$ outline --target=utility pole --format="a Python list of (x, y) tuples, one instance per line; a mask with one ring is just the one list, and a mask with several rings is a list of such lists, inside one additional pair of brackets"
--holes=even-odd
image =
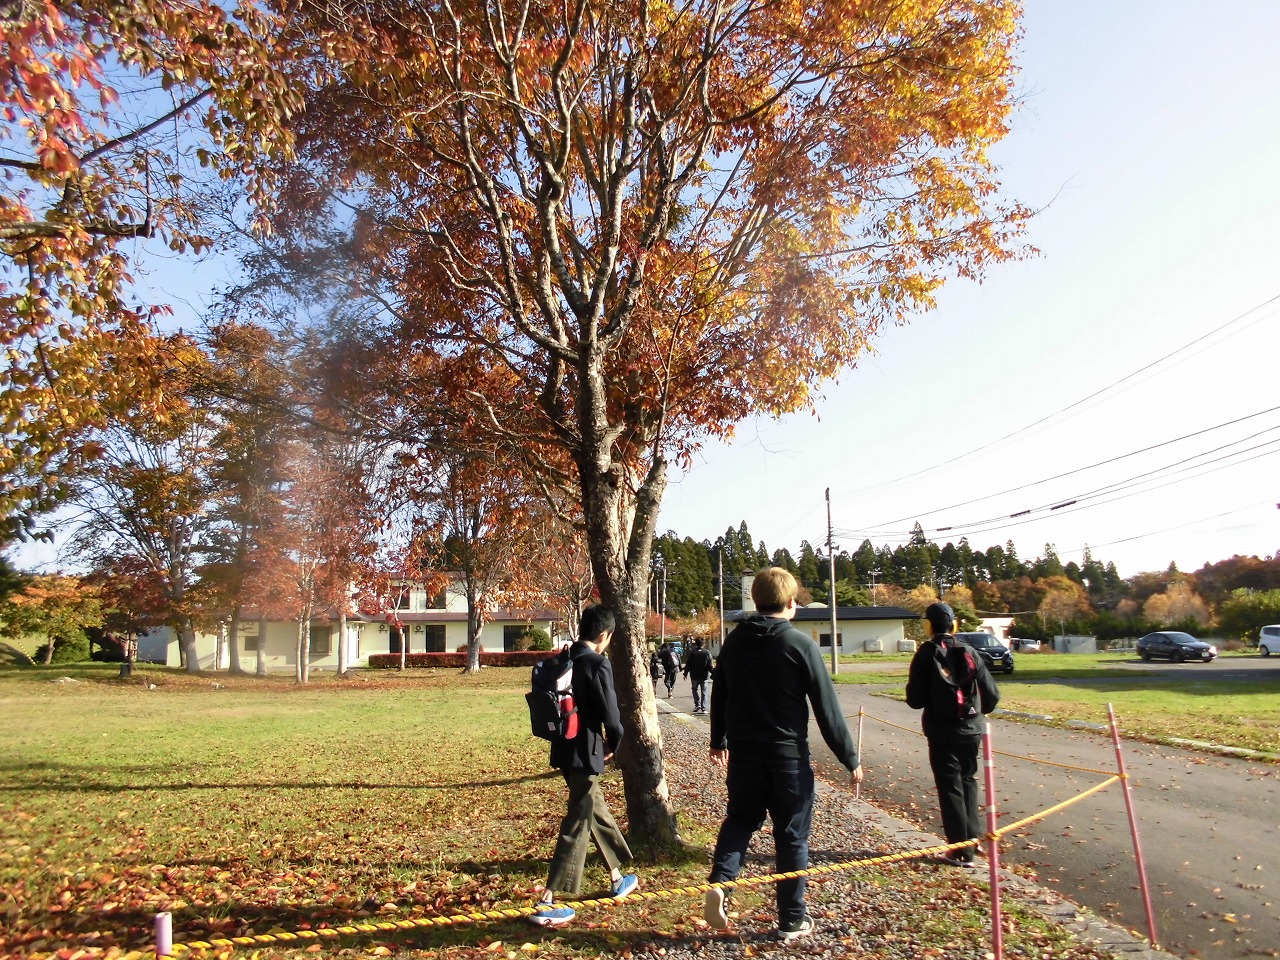
[(719, 585), (718, 597), (719, 605), (720, 641), (720, 648), (722, 648), (725, 640), (724, 605), (724, 587), (723, 564), (723, 546), (719, 551), (718, 569)]
[(667, 570), (664, 562), (662, 569), (661, 594), (661, 604), (659, 612), (660, 618), (660, 640), (661, 644), (665, 645), (665, 623), (666, 619), (665, 610), (666, 598), (667, 576)]
[(837, 629), (837, 618), (835, 564), (831, 517), (830, 492), (828, 487), (825, 492), (828, 525), (827, 538), (827, 547), (829, 559), (829, 572), (830, 582), (829, 599), (831, 642), (831, 671), (833, 676), (839, 673), (838, 657), (839, 653), (839, 639)]

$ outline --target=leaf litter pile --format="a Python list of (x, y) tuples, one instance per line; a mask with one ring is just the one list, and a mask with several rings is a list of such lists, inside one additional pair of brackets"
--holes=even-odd
[[(528, 736), (522, 693), (526, 671), (491, 670), (472, 680), (444, 670), (437, 676), (359, 678), (305, 690), (261, 679), (217, 683), (167, 673), (131, 682), (89, 682), (90, 691), (40, 691), (39, 711), (21, 708), (26, 692), (7, 698), (15, 756), (0, 797), (0, 956), (67, 959), (151, 956), (152, 917), (170, 911), (177, 941), (285, 932), (527, 905), (540, 894), (564, 802), (562, 782), (546, 770), (544, 745)], [(347, 936), (291, 947), (257, 944), (212, 952), (220, 956), (391, 955), (491, 958), (595, 956), (689, 960), (774, 953), (859, 958), (976, 958), (990, 953), (989, 895), (981, 879), (926, 861), (836, 873), (807, 887), (816, 934), (785, 945), (773, 939), (773, 887), (739, 889), (730, 901), (734, 927), (721, 935), (701, 919), (701, 897), (685, 896), (580, 911), (575, 923), (551, 931), (509, 921)], [(686, 850), (637, 867), (645, 891), (703, 883), (724, 803), (723, 778), (707, 759), (706, 726), (664, 715), (662, 722), (668, 780)], [(811, 847), (815, 865), (893, 852), (839, 795), (829, 795), (817, 805)], [(1005, 956), (1102, 960), (1113, 956), (1006, 899)], [(772, 847), (767, 825), (754, 845), (746, 875), (772, 872)], [(620, 776), (611, 771), (604, 780), (612, 807), (625, 824)], [(83, 723), (95, 713), (132, 726), (122, 736)], [(603, 868), (594, 857), (588, 862), (587, 897), (606, 886)], [(141, 699), (138, 683), (160, 685)]]

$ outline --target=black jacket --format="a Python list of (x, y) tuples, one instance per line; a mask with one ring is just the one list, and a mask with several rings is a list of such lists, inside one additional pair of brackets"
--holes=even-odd
[(711, 748), (730, 750), (730, 755), (749, 759), (808, 758), (809, 703), (826, 744), (850, 771), (859, 765), (856, 747), (845, 723), (835, 691), (815, 642), (784, 619), (756, 615), (738, 625), (726, 639), (713, 674), (710, 706)]
[[(947, 741), (973, 741), (982, 739), (984, 723), (981, 714), (961, 722), (952, 717), (934, 717), (929, 707), (933, 700), (933, 685), (945, 683), (935, 663), (938, 645), (934, 640), (926, 640), (918, 648), (911, 662), (906, 690), (906, 701), (910, 707), (923, 710), (922, 727), (925, 737)], [(973, 651), (982, 714), (990, 713), (998, 704), (1000, 697), (999, 691), (981, 655)], [(941, 635), (957, 644), (965, 645), (963, 641), (957, 640), (949, 635)]]
[(683, 672), (685, 676), (689, 677), (695, 682), (702, 682), (710, 675), (712, 668), (712, 659), (710, 653), (705, 648), (696, 648), (690, 652), (686, 661)]
[(579, 640), (570, 647), (570, 657), (573, 663), (572, 689), (579, 718), (579, 735), (572, 740), (556, 740), (551, 743), (550, 765), (563, 770), (583, 770), (598, 774), (603, 772), (605, 755), (615, 753), (623, 735), (610, 661)]

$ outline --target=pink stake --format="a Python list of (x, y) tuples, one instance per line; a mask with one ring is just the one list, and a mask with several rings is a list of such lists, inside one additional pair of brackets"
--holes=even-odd
[(1158, 945), (1157, 930), (1140, 839), (1139, 830), (1130, 784), (1126, 771), (1115, 714), (1112, 705), (1108, 703), (1108, 717), (1116, 756), (1118, 772), (1120, 776), (1131, 832), (1137, 868), (1148, 928), (1150, 942), (1153, 947)]
[(994, 752), (990, 723), (984, 723), (983, 752), (987, 807), (989, 875), (992, 907), (992, 943), (994, 960), (1003, 960), (1003, 931), (1001, 897), (999, 881), (999, 840), (996, 834), (998, 827), (994, 767)]

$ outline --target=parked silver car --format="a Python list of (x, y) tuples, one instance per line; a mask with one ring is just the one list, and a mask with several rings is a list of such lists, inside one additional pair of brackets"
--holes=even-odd
[(1263, 626), (1260, 631), (1259, 652), (1264, 656), (1268, 656), (1273, 653), (1280, 653), (1280, 624)]

